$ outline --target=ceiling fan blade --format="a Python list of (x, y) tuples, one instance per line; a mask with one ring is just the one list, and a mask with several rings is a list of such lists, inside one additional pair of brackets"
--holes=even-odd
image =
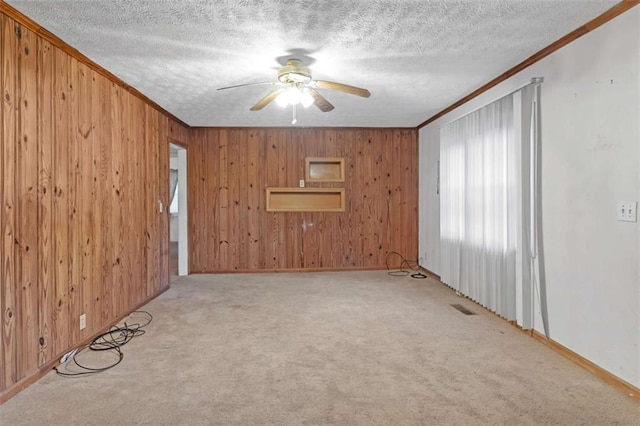
[(254, 105), (249, 109), (252, 111), (257, 111), (262, 109), (271, 102), (280, 94), (285, 90), (282, 89), (278, 89), (271, 92), (264, 97), (260, 100)]
[(334, 109), (334, 106), (325, 98), (319, 92), (314, 89), (309, 89), (309, 92), (314, 99), (315, 101), (315, 105), (323, 112), (328, 112)]
[(366, 89), (360, 88), (340, 83), (319, 80), (315, 80), (311, 83), (315, 88), (336, 90), (355, 95), (367, 98), (372, 94)]
[(278, 85), (278, 83), (271, 81), (267, 82), (264, 82), (248, 83), (230, 86), (219, 88), (217, 89), (218, 91), (223, 90), (248, 86), (267, 85)]

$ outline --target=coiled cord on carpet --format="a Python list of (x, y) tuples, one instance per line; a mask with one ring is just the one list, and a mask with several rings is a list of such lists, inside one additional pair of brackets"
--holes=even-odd
[[(123, 326), (113, 326), (107, 331), (97, 336), (88, 344), (80, 347), (71, 352), (73, 354), (62, 363), (60, 367), (64, 366), (65, 372), (58, 367), (53, 367), (58, 375), (66, 377), (73, 377), (84, 376), (99, 373), (110, 369), (122, 362), (124, 355), (121, 348), (128, 343), (135, 337), (143, 335), (145, 332), (144, 328), (153, 320), (153, 316), (149, 312), (143, 311), (134, 311), (125, 319)], [(114, 357), (114, 361), (104, 366), (96, 367), (90, 367), (78, 359), (81, 354), (87, 354), (92, 352), (90, 351), (111, 353)], [(142, 315), (145, 317), (142, 321), (129, 324), (127, 320), (137, 315)], [(68, 369), (72, 362), (74, 366), (72, 371)]]
[[(398, 252), (392, 251), (387, 254), (385, 261), (386, 267), (389, 275), (399, 277), (406, 276), (410, 276), (415, 279), (424, 279), (428, 277), (421, 272), (420, 266), (417, 260), (408, 260)], [(389, 266), (389, 258), (392, 256), (396, 256), (400, 257), (402, 261), (399, 270), (392, 270)], [(408, 269), (404, 269), (406, 265)]]

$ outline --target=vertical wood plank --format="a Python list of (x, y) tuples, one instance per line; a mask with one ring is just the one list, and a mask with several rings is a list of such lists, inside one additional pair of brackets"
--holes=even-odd
[(134, 152), (135, 138), (132, 131), (132, 123), (135, 119), (131, 95), (124, 91), (120, 91), (122, 106), (122, 150), (123, 164), (121, 188), (122, 198), (122, 211), (121, 224), (123, 236), (122, 260), (122, 278), (120, 298), (121, 310), (126, 311), (130, 305), (131, 295), (134, 291), (133, 286), (136, 280), (135, 267), (136, 236), (134, 232), (136, 207), (134, 198), (137, 188), (134, 187), (134, 171), (136, 166)]
[(95, 127), (94, 148), (93, 154), (94, 164), (94, 188), (95, 229), (96, 235), (94, 239), (94, 285), (93, 304), (94, 330), (112, 319), (111, 312), (111, 300), (112, 276), (111, 271), (113, 231), (111, 227), (111, 212), (109, 206), (111, 187), (111, 154), (112, 150), (110, 104), (111, 89), (109, 81), (101, 76), (97, 76), (93, 85), (94, 95), (92, 99), (92, 113)]
[(86, 302), (87, 316), (87, 328), (89, 333), (97, 329), (101, 323), (105, 283), (103, 281), (104, 237), (103, 221), (104, 211), (104, 205), (101, 190), (101, 185), (104, 180), (103, 159), (107, 144), (104, 135), (104, 128), (101, 104), (104, 100), (104, 96), (100, 82), (103, 77), (89, 72), (91, 78), (88, 90), (91, 94), (91, 102), (89, 106), (91, 117), (91, 132), (90, 136), (91, 154), (87, 159), (91, 164), (90, 187), (91, 196), (88, 200), (92, 204), (86, 208), (91, 211), (91, 241), (87, 248), (89, 252), (89, 259), (90, 277), (86, 284), (90, 291), (90, 296)]
[(153, 290), (157, 276), (156, 264), (157, 260), (156, 254), (157, 244), (156, 238), (157, 232), (156, 214), (158, 198), (156, 193), (158, 172), (157, 168), (158, 162), (156, 146), (157, 139), (155, 119), (151, 106), (145, 106), (144, 113), (145, 132), (144, 145), (145, 152), (144, 159), (145, 178), (147, 182), (145, 189), (145, 210), (146, 217), (144, 222), (145, 226), (145, 233), (144, 237), (146, 260), (145, 258), (146, 274), (146, 284), (145, 295), (151, 294)]
[[(280, 249), (280, 240), (278, 219), (281, 215), (275, 212), (265, 212), (265, 232), (263, 237), (265, 241), (265, 268), (270, 269), (275, 269), (279, 268)], [(278, 179), (279, 171), (278, 167), (279, 147), (278, 138), (280, 133), (276, 130), (267, 130), (265, 143), (266, 154), (265, 163), (266, 175), (264, 183), (260, 188), (260, 199), (265, 200), (265, 187), (279, 187)]]
[[(303, 214), (296, 212), (285, 213), (287, 218), (288, 236), (287, 240), (288, 248), (288, 256), (287, 266), (294, 268), (300, 268), (304, 267), (304, 262), (302, 242), (302, 236), (304, 231), (303, 224)], [(287, 186), (295, 186), (299, 179), (300, 175), (301, 156), (299, 150), (299, 139), (294, 131), (288, 134), (287, 141), (288, 147), (286, 151), (286, 164), (285, 169)]]
[(349, 244), (349, 230), (351, 195), (352, 179), (348, 177), (352, 175), (353, 169), (353, 165), (350, 158), (351, 148), (345, 141), (345, 132), (337, 131), (335, 136), (336, 140), (336, 146), (341, 157), (345, 158), (345, 181), (344, 183), (345, 193), (349, 194), (349, 198), (345, 196), (346, 200), (346, 211), (338, 216), (338, 228), (340, 232), (340, 245), (333, 247), (335, 259), (340, 258), (340, 262), (336, 261), (335, 265), (342, 267), (347, 267), (354, 266), (352, 258), (353, 251)]
[[(288, 227), (289, 213), (278, 214), (276, 226), (278, 226), (278, 230), (277, 234), (278, 240), (278, 268), (285, 268), (289, 267), (293, 268), (291, 261), (292, 256), (288, 254), (289, 241), (291, 238)], [(278, 149), (278, 167), (277, 174), (279, 187), (285, 187), (288, 185), (287, 180), (287, 152), (289, 148), (290, 138), (290, 132), (286, 130), (282, 129), (277, 132), (278, 136), (276, 142)]]
[[(319, 246), (319, 239), (322, 228), (321, 219), (322, 215), (311, 212), (300, 213), (300, 225), (301, 229), (300, 238), (300, 246), (301, 264), (303, 268), (315, 268), (319, 267), (319, 253), (321, 249)], [(298, 158), (292, 159), (304, 162), (304, 156), (319, 156), (322, 149), (322, 138), (318, 136), (321, 130), (305, 129), (300, 129), (294, 133), (295, 145), (298, 150)], [(287, 166), (291, 169), (290, 178), (291, 182), (296, 182), (304, 177), (300, 174), (300, 170), (295, 162), (290, 162)], [(310, 143), (312, 141), (317, 143)]]
[(346, 130), (344, 134), (345, 143), (348, 147), (345, 157), (346, 166), (345, 177), (348, 183), (345, 187), (349, 194), (346, 208), (348, 213), (346, 236), (347, 238), (345, 249), (348, 254), (348, 266), (355, 266), (360, 265), (361, 259), (361, 254), (358, 246), (359, 236), (359, 210), (361, 201), (359, 179), (358, 152), (358, 148), (357, 130)]
[(126, 204), (124, 200), (125, 190), (124, 161), (126, 150), (124, 130), (123, 125), (124, 103), (120, 88), (114, 84), (110, 84), (110, 107), (112, 150), (111, 179), (112, 187), (110, 193), (112, 233), (112, 255), (111, 260), (113, 285), (110, 300), (111, 309), (110, 316), (114, 317), (125, 309), (123, 295), (125, 288), (126, 275), (124, 270), (125, 258), (129, 258), (125, 254), (125, 243), (126, 237), (125, 222)]
[(392, 242), (395, 234), (393, 228), (391, 213), (394, 190), (392, 172), (393, 174), (393, 162), (387, 159), (393, 159), (393, 133), (389, 132), (384, 132), (381, 143), (381, 150), (383, 162), (380, 167), (381, 171), (381, 180), (380, 203), (382, 207), (382, 221), (381, 226), (383, 250), (384, 252), (381, 261), (386, 263), (386, 258), (389, 252), (395, 250)]
[(53, 266), (54, 253), (53, 232), (53, 209), (52, 188), (53, 166), (54, 104), (54, 78), (55, 70), (52, 46), (47, 42), (41, 40), (38, 46), (37, 68), (38, 72), (37, 76), (38, 116), (37, 128), (38, 186), (37, 190), (38, 198), (37, 222), (38, 228), (38, 254), (39, 262), (37, 274), (38, 278), (38, 307), (39, 351), (38, 366), (45, 364), (54, 355), (52, 337), (53, 320), (55, 309), (55, 294)]
[(197, 131), (192, 137), (193, 144), (188, 151), (188, 174), (189, 172), (188, 185), (189, 189), (194, 191), (193, 195), (188, 195), (189, 212), (190, 246), (199, 250), (192, 250), (193, 255), (190, 257), (191, 271), (206, 271), (205, 261), (207, 253), (206, 243), (200, 226), (205, 224), (204, 215), (207, 200), (204, 196), (206, 178), (202, 176), (204, 172), (203, 163), (205, 150), (204, 131)]
[(130, 286), (132, 290), (128, 304), (128, 309), (131, 309), (137, 302), (145, 297), (146, 291), (146, 276), (147, 270), (145, 266), (146, 260), (145, 242), (147, 237), (145, 224), (147, 199), (145, 197), (147, 190), (147, 182), (145, 178), (145, 156), (146, 152), (145, 137), (145, 128), (144, 124), (145, 116), (145, 105), (139, 101), (137, 97), (130, 95), (130, 99), (134, 113), (132, 114), (133, 120), (130, 124), (132, 132), (134, 136), (132, 144), (134, 163), (132, 170), (133, 183), (134, 187), (134, 220), (132, 223), (134, 239), (134, 246), (133, 253), (135, 258), (134, 269), (134, 279)]
[(19, 344), (18, 348), (19, 366), (18, 377), (22, 379), (37, 368), (39, 348), (38, 339), (38, 235), (37, 231), (38, 209), (37, 197), (38, 179), (38, 160), (37, 61), (37, 39), (34, 33), (20, 26), (21, 35), (19, 39), (18, 68), (18, 82), (20, 93), (20, 101), (18, 125), (18, 172), (17, 187), (19, 220), (18, 231), (18, 245), (19, 282), (21, 286), (19, 294), (20, 304), (19, 316), (20, 320)]
[(238, 207), (239, 215), (237, 216), (238, 224), (238, 254), (236, 262), (237, 269), (244, 270), (248, 268), (249, 240), (249, 221), (247, 184), (248, 180), (248, 166), (249, 162), (248, 153), (249, 134), (254, 129), (243, 129), (236, 132), (237, 144), (237, 156), (235, 161), (237, 165), (237, 181), (236, 194), (233, 198), (239, 202)]
[(260, 223), (261, 219), (259, 185), (259, 164), (261, 160), (260, 155), (260, 134), (258, 129), (253, 129), (248, 132), (248, 137), (246, 141), (247, 148), (246, 155), (247, 159), (246, 164), (246, 180), (243, 184), (243, 191), (246, 195), (247, 238), (247, 262), (245, 266), (246, 269), (256, 270), (260, 269), (261, 261), (263, 252), (260, 249), (260, 242), (263, 237), (260, 233)]
[(193, 272), (204, 272), (202, 261), (203, 254), (202, 237), (199, 226), (204, 221), (201, 216), (205, 209), (202, 189), (201, 165), (204, 160), (202, 156), (202, 131), (197, 129), (191, 134), (191, 139), (187, 153), (187, 185), (189, 192), (187, 199), (187, 203), (189, 206), (189, 269)]
[(257, 240), (258, 262), (256, 267), (261, 270), (265, 268), (267, 260), (266, 253), (266, 245), (265, 234), (268, 226), (266, 212), (266, 198), (263, 194), (264, 182), (266, 178), (266, 170), (269, 166), (266, 162), (266, 153), (267, 148), (265, 131), (260, 129), (257, 133), (258, 155), (256, 164), (257, 172), (256, 181), (254, 182), (253, 193), (250, 197), (254, 200), (258, 225), (258, 229), (254, 231), (254, 236)]
[(53, 347), (53, 356), (67, 349), (70, 345), (69, 332), (68, 328), (71, 321), (69, 314), (69, 224), (70, 220), (69, 211), (69, 154), (70, 136), (69, 122), (70, 118), (69, 107), (69, 89), (70, 59), (67, 54), (55, 48), (54, 53), (55, 72), (54, 79), (54, 95), (55, 125), (53, 157), (53, 221), (55, 225), (54, 238), (54, 245), (53, 280), (55, 285), (53, 326), (51, 336)]
[(411, 131), (403, 130), (402, 133), (404, 152), (405, 174), (405, 180), (403, 184), (404, 190), (405, 209), (406, 215), (404, 219), (403, 226), (404, 237), (406, 257), (410, 259), (418, 259), (418, 247), (417, 243), (418, 235), (418, 171), (417, 167), (418, 149), (417, 138), (415, 132)]
[(69, 313), (70, 319), (68, 326), (71, 345), (79, 343), (80, 339), (80, 331), (78, 325), (78, 319), (82, 309), (82, 279), (81, 275), (82, 255), (80, 240), (82, 238), (80, 216), (81, 218), (81, 194), (79, 190), (80, 174), (80, 136), (77, 130), (79, 125), (79, 110), (84, 107), (81, 103), (81, 93), (79, 89), (79, 81), (80, 65), (76, 59), (70, 59), (70, 68), (69, 97), (70, 101), (69, 148), (69, 185), (68, 189), (69, 199)]
[(86, 328), (80, 331), (80, 336), (85, 339), (89, 334), (95, 322), (92, 310), (93, 305), (94, 275), (93, 265), (94, 259), (94, 241), (95, 235), (94, 218), (96, 213), (93, 207), (94, 201), (94, 161), (93, 157), (95, 129), (92, 113), (92, 83), (93, 77), (89, 68), (81, 63), (78, 68), (78, 88), (80, 102), (78, 116), (77, 140), (79, 144), (80, 178), (78, 182), (79, 188), (78, 192), (79, 198), (78, 204), (80, 208), (80, 229), (78, 241), (79, 249), (81, 256), (80, 275), (81, 294), (80, 311), (77, 316), (86, 315)]
[(18, 40), (15, 32), (17, 27), (14, 21), (0, 14), (3, 23), (2, 30), (2, 83), (3, 119), (2, 123), (3, 145), (2, 208), (2, 244), (3, 248), (2, 269), (2, 322), (3, 382), (0, 387), (4, 389), (9, 388), (18, 381), (18, 368), (17, 349), (18, 345), (17, 326), (18, 305), (17, 292), (18, 287), (15, 252), (16, 228), (16, 174), (17, 151), (16, 153), (18, 96), (17, 87), (17, 62)]
[[(6, 388), (5, 379), (5, 368), (4, 349), (5, 347), (3, 331), (4, 317), (4, 285), (0, 282), (0, 393)], [(4, 172), (5, 168), (4, 163), (4, 131), (0, 131), (0, 203), (4, 200)], [(4, 89), (4, 47), (3, 41), (4, 35), (4, 16), (0, 13), (0, 83)], [(0, 243), (0, 277), (4, 282), (4, 235), (0, 234), (3, 237)], [(0, 125), (5, 126), (4, 118), (5, 112), (4, 90), (2, 90), (0, 102)], [(4, 208), (0, 205), (0, 232), (3, 232), (5, 228)]]
[(361, 178), (359, 182), (361, 186), (362, 190), (361, 224), (362, 230), (361, 238), (363, 262), (364, 266), (375, 266), (377, 260), (374, 256), (375, 250), (377, 243), (376, 233), (378, 229), (377, 224), (373, 223), (374, 210), (376, 193), (372, 189), (373, 179), (373, 175), (372, 158), (374, 151), (372, 144), (374, 130), (363, 130), (360, 131), (361, 137)]
[[(201, 224), (201, 229), (203, 241), (206, 249), (204, 258), (208, 270), (217, 270), (219, 249), (217, 230), (219, 226), (218, 221), (219, 217), (218, 212), (219, 195), (218, 174), (217, 166), (218, 160), (214, 155), (204, 155), (202, 163), (203, 168), (202, 175), (204, 177), (202, 193), (206, 204), (204, 212), (204, 223)], [(219, 152), (219, 132), (216, 132), (214, 138), (206, 138), (204, 133), (201, 146), (203, 151), (212, 153)]]
[[(405, 165), (402, 161), (403, 155), (401, 130), (395, 130), (393, 134), (393, 169), (392, 174), (394, 185), (392, 204), (393, 237), (392, 246), (392, 250), (397, 252), (406, 257), (406, 255), (403, 251), (404, 247), (401, 239), (403, 235), (402, 229), (402, 225), (405, 214), (403, 207), (403, 188)], [(394, 255), (392, 266), (396, 267), (400, 266), (400, 259)]]
[(228, 157), (229, 147), (228, 131), (220, 131), (218, 144), (219, 152), (218, 160), (219, 190), (218, 207), (219, 213), (218, 236), (219, 251), (218, 262), (213, 266), (218, 270), (229, 270), (229, 227), (233, 226), (234, 218), (230, 217), (229, 200), (229, 175), (228, 167), (229, 159)]
[(233, 223), (230, 223), (229, 234), (229, 262), (227, 266), (227, 270), (239, 269), (240, 258), (242, 255), (240, 249), (240, 239), (241, 239), (239, 226), (240, 210), (240, 181), (240, 170), (239, 159), (240, 151), (239, 146), (240, 142), (238, 136), (243, 130), (229, 129), (229, 137), (228, 178), (228, 186), (229, 210)]

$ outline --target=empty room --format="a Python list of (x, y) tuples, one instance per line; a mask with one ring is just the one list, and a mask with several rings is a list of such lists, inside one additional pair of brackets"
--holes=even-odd
[(640, 234), (637, 211), (640, 194), (640, 9), (638, 0), (344, 0), (292, 1), (0, 0), (0, 233), (0, 425), (207, 425), (617, 424), (640, 425)]

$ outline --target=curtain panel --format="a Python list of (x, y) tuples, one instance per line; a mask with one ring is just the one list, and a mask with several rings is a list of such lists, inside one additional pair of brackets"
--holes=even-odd
[(441, 132), (440, 166), (441, 170), (441, 277), (442, 281), (484, 306), (509, 320), (516, 319), (516, 284), (515, 273), (516, 265), (518, 188), (517, 141), (514, 128), (514, 95), (509, 95), (442, 127)]

